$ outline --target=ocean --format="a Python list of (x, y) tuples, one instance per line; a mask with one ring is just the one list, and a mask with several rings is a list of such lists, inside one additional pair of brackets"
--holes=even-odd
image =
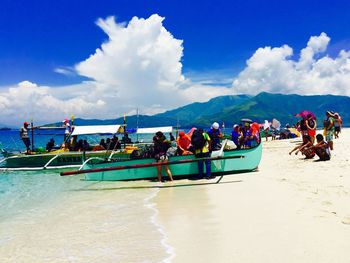
[[(134, 182), (90, 182), (82, 180), (82, 176), (60, 177), (58, 171), (0, 171), (0, 262), (168, 262), (173, 256), (173, 249), (166, 243), (167, 239), (161, 226), (157, 223), (157, 211), (152, 201), (159, 191), (158, 183), (142, 181)], [(21, 143), (18, 137), (18, 131), (0, 131), (0, 140), (3, 147), (8, 148), (15, 142), (20, 149)], [(51, 135), (36, 140), (37, 147), (44, 146)]]

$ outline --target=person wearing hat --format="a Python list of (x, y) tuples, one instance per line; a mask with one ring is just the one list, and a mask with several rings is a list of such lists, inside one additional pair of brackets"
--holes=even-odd
[(63, 122), (63, 127), (65, 127), (65, 131), (64, 140), (65, 142), (66, 140), (69, 136), (70, 135), (72, 130), (71, 127), (71, 126), (68, 119), (65, 119), (61, 122)]
[(189, 151), (189, 148), (191, 144), (191, 139), (184, 131), (180, 131), (179, 134), (179, 135), (176, 141), (177, 145), (177, 150), (180, 156), (181, 155), (186, 155), (191, 154), (193, 153)]
[(219, 124), (216, 122), (214, 122), (209, 130), (208, 130), (207, 134), (209, 135), (211, 143), (210, 148), (212, 150), (218, 150), (220, 147), (220, 141), (223, 136), (220, 129), (219, 128)]
[(30, 145), (31, 145), (28, 133), (28, 128), (29, 124), (28, 122), (24, 122), (23, 127), (21, 127), (20, 132), (20, 138), (23, 142), (26, 148), (26, 154), (30, 154)]
[(324, 132), (326, 136), (326, 140), (328, 144), (330, 149), (332, 150), (334, 149), (333, 145), (334, 127), (334, 113), (331, 111), (327, 111), (326, 114), (326, 119), (324, 122)]

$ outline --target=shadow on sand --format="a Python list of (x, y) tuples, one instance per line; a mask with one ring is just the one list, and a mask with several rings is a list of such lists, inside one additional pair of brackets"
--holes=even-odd
[[(187, 183), (167, 185), (150, 185), (144, 186), (146, 185), (136, 186), (129, 186), (111, 187), (95, 188), (91, 188), (91, 186), (101, 183), (102, 182), (97, 182), (92, 185), (88, 186), (88, 188), (71, 190), (74, 191), (107, 191), (118, 190), (139, 189), (150, 189), (154, 188), (159, 189), (171, 188), (182, 187), (190, 187), (208, 185), (223, 184), (236, 183), (243, 182), (243, 180), (234, 180), (222, 182), (220, 182), (223, 177), (224, 176), (220, 176), (219, 179), (213, 182), (208, 182), (208, 181), (204, 179), (199, 180), (197, 180), (202, 182), (197, 183)], [(203, 182), (205, 180), (204, 184)]]

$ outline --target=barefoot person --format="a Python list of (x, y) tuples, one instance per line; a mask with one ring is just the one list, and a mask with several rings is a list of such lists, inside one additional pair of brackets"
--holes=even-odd
[(314, 143), (316, 134), (316, 129), (317, 125), (316, 120), (311, 116), (313, 115), (309, 114), (308, 113), (307, 118), (305, 121), (305, 124), (307, 128), (307, 132), (311, 139), (311, 142)]
[(331, 150), (335, 149), (334, 148), (333, 145), (334, 127), (334, 116), (333, 112), (329, 111), (327, 111), (326, 114), (326, 119), (324, 122), (325, 132), (326, 136), (326, 140)]
[(296, 150), (295, 155), (297, 155), (299, 151), (303, 150), (304, 148), (309, 147), (313, 145), (311, 139), (312, 138), (308, 135), (304, 135), (303, 138), (303, 142), (302, 144), (297, 146), (290, 151), (289, 154), (290, 155)]
[[(159, 163), (164, 164), (164, 167), (166, 172), (169, 177), (170, 181), (174, 181), (173, 180), (172, 174), (167, 163), (168, 162), (168, 158), (166, 154), (166, 153), (170, 146), (170, 142), (166, 140), (165, 135), (161, 132), (159, 130), (153, 138), (155, 158), (158, 164)], [(163, 165), (158, 165), (157, 168), (157, 172), (158, 181), (161, 182), (162, 180), (162, 176), (161, 172), (162, 168)]]
[(337, 113), (335, 113), (334, 118), (334, 133), (335, 139), (339, 138), (339, 134), (341, 131), (342, 124), (342, 120), (339, 114)]
[(26, 148), (26, 154), (30, 154), (30, 145), (31, 145), (28, 133), (29, 128), (28, 130), (29, 123), (28, 122), (24, 122), (23, 127), (21, 127), (20, 132), (20, 138), (23, 142)]
[(330, 160), (331, 156), (330, 147), (328, 143), (328, 142), (325, 141), (323, 136), (320, 134), (319, 134), (316, 136), (317, 144), (311, 147), (310, 148), (314, 150), (316, 154), (319, 158), (319, 161), (325, 161)]

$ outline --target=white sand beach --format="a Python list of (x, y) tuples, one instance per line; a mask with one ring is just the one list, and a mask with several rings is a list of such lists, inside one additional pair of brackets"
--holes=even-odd
[(218, 184), (218, 179), (193, 181), (183, 180), (161, 184), (147, 181), (127, 182), (86, 182), (77, 177), (60, 178), (57, 173), (8, 175), (10, 190), (3, 195), (9, 201), (3, 204), (0, 216), (0, 262), (189, 262), (287, 262), (348, 263), (350, 258), (350, 162), (350, 129), (344, 129), (339, 140), (335, 140), (332, 160), (325, 162), (316, 162), (312, 160), (303, 160), (302, 156), (288, 155), (289, 150), (301, 139), (264, 141), (262, 161), (257, 172), (224, 176)]
[(263, 157), (258, 172), (226, 176), (217, 185), (213, 179), (207, 185), (178, 187), (161, 189), (155, 200), (159, 211), (158, 222), (164, 227), (167, 238), (167, 243), (173, 247), (176, 254), (172, 261), (177, 262), (316, 262), (349, 262), (350, 256), (349, 244), (350, 238), (350, 129), (343, 129), (339, 139), (334, 141), (335, 148), (330, 162), (315, 162), (311, 160), (303, 160), (301, 155), (288, 156), (288, 152), (298, 140), (280, 140), (264, 142)]

